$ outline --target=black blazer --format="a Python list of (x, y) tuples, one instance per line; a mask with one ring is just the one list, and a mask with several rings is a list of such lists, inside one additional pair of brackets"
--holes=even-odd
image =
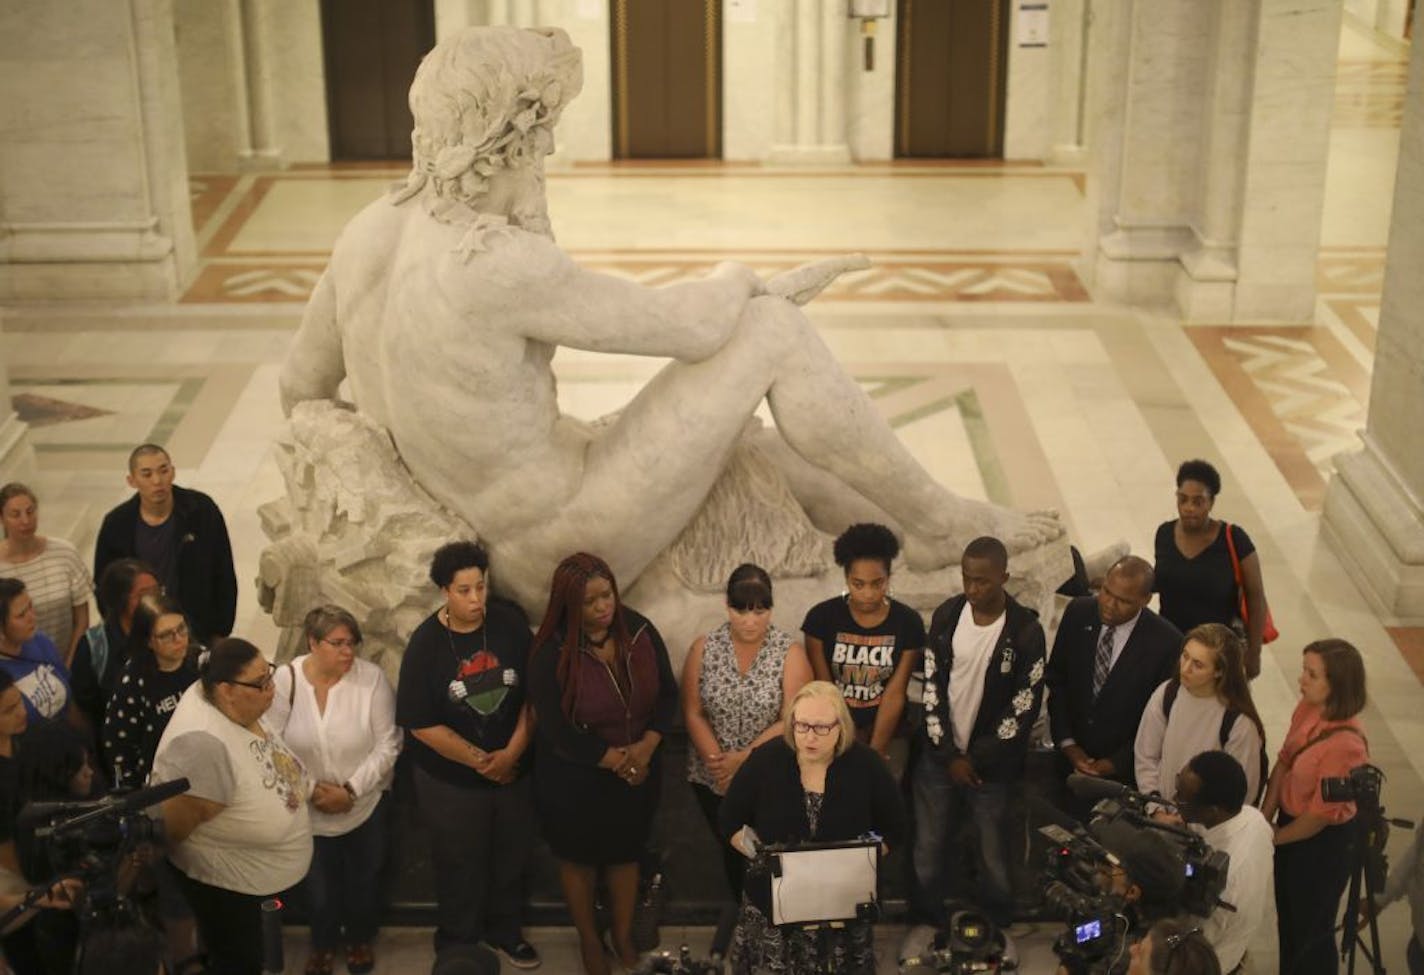
[[(237, 607), (237, 587), (231, 545), (223, 516), (214, 501), (205, 493), (173, 485), (175, 536), (180, 546), (176, 568), (179, 592), (175, 593), (189, 621), (196, 642), (208, 644), (214, 639), (231, 633)], [(105, 516), (96, 541), (94, 580), (99, 581), (106, 566), (120, 558), (136, 557), (135, 528), (139, 515), (139, 497), (136, 492), (131, 498), (112, 509)], [(100, 604), (101, 613), (108, 609)]]
[(1133, 751), (1137, 729), (1149, 698), (1158, 685), (1175, 674), (1184, 636), (1175, 626), (1145, 607), (1096, 701), (1092, 697), (1092, 678), (1097, 641), (1102, 629), (1096, 597), (1086, 596), (1073, 599), (1065, 610), (1057, 632), (1046, 673), (1051, 730), (1055, 742), (1072, 739), (1094, 758), (1106, 758), (1114, 762), (1115, 778), (1131, 785), (1135, 783)]

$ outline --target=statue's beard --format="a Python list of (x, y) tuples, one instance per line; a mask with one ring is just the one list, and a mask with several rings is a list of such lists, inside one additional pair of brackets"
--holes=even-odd
[(552, 240), (554, 236), (548, 213), (544, 172), (540, 169), (535, 171), (531, 185), (521, 193), (511, 208), (508, 219), (510, 224), (526, 231), (544, 236)]

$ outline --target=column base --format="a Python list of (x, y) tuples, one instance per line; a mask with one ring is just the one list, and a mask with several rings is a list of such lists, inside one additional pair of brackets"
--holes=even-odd
[(42, 301), (46, 302), (110, 300), (171, 302), (178, 297), (179, 283), (174, 260), (171, 255), (159, 261), (142, 262), (33, 263), (0, 265), (0, 301)]
[(773, 145), (766, 159), (768, 164), (795, 165), (847, 165), (853, 160), (847, 143), (824, 145), (797, 145), (793, 144)]
[(1357, 579), (1359, 586), (1388, 625), (1424, 626), (1424, 508), (1366, 432), (1363, 451), (1335, 457), (1336, 474), (1328, 486), (1321, 525), (1324, 537)]

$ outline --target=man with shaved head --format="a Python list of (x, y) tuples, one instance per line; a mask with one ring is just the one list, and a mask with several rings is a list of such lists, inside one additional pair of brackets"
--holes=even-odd
[(1153, 569), (1147, 561), (1128, 554), (1110, 568), (1097, 595), (1076, 598), (1066, 607), (1054, 642), (1046, 674), (1051, 730), (1064, 776), (1072, 772), (1113, 779), (1134, 786), (1133, 747), (1140, 718), (1154, 689), (1174, 674), (1184, 637), (1173, 625), (1146, 607), (1153, 592)]

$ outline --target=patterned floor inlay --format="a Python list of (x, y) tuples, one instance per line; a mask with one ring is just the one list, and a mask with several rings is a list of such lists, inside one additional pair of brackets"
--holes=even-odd
[(1410, 627), (1386, 627), (1387, 631), (1401, 654), (1422, 684), (1424, 684), (1424, 628)]
[(1407, 62), (1386, 60), (1338, 61), (1334, 111), (1331, 123), (1333, 127), (1399, 127), (1401, 123), (1407, 76)]
[[(963, 260), (946, 253), (944, 258), (876, 259), (872, 268), (842, 276), (816, 299), (820, 301), (982, 302), (1088, 302), (1090, 297), (1066, 257), (1050, 260), (1014, 260), (1011, 254), (998, 259)], [(301, 261), (211, 262), (203, 267), (181, 300), (186, 303), (306, 302), (324, 266), (324, 262)], [(603, 255), (586, 259), (574, 252), (573, 258), (589, 269), (656, 286), (703, 278), (711, 272), (719, 259), (669, 257), (656, 258), (646, 255), (625, 259)], [(748, 258), (746, 262), (764, 278), (794, 267), (813, 256), (794, 255), (779, 259)]]
[(189, 180), (193, 227), (196, 232), (201, 233), (220, 205), (236, 185), (240, 177), (227, 174), (191, 174)]
[(20, 393), (11, 397), (12, 405), (20, 420), (35, 428), (40, 428), (66, 422), (112, 415), (112, 411), (48, 396), (29, 393)]
[(1364, 425), (1369, 393), (1369, 377), (1327, 327), (1242, 327), (1210, 326), (1187, 328), (1188, 335), (1307, 510), (1320, 510), (1333, 455), (1358, 447), (1356, 432)]

